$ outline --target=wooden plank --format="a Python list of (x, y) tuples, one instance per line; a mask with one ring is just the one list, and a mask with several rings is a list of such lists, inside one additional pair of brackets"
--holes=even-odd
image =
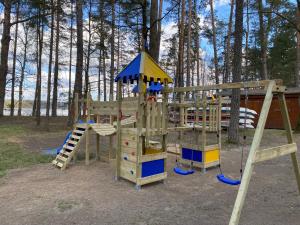
[(232, 89), (251, 88), (264, 87), (268, 87), (270, 83), (274, 83), (277, 85), (282, 85), (282, 80), (278, 80), (271, 80), (253, 81), (245, 82), (229, 83), (210, 85), (199, 86), (187, 87), (183, 87), (169, 88), (165, 87), (163, 92), (167, 93), (178, 92), (176, 93), (185, 92), (206, 91), (215, 90)]
[(292, 153), (297, 151), (297, 147), (296, 143), (291, 143), (293, 144), (288, 144), (280, 146), (270, 148), (262, 150), (256, 152), (254, 160), (253, 164), (254, 163), (260, 162), (264, 161), (269, 160)]
[(245, 200), (246, 195), (248, 190), (249, 184), (251, 177), (253, 169), (253, 161), (255, 157), (256, 152), (258, 149), (260, 145), (267, 118), (269, 112), (273, 97), (273, 93), (272, 93), (274, 85), (275, 85), (275, 81), (270, 81), (268, 84), (267, 92), (264, 101), (258, 122), (257, 127), (255, 131), (254, 137), (251, 145), (248, 157), (241, 182), (239, 189), (234, 206), (230, 220), (229, 225), (238, 225), (241, 213)]
[(138, 178), (136, 183), (138, 184), (136, 185), (143, 185), (155, 182), (166, 179), (167, 177), (167, 172), (166, 172), (159, 174), (143, 178)]
[(162, 159), (166, 159), (167, 157), (167, 153), (165, 152), (162, 153), (152, 154), (147, 155), (143, 155), (140, 159), (139, 163), (141, 163), (151, 161)]
[[(281, 113), (283, 117), (284, 124), (287, 136), (288, 143), (293, 143), (294, 141), (291, 125), (288, 112), (288, 111), (284, 93), (279, 93), (278, 96), (280, 105)], [(300, 172), (299, 165), (297, 157), (296, 152), (295, 152), (291, 154), (291, 158), (293, 165), (295, 175), (298, 187), (298, 191), (300, 194)]]

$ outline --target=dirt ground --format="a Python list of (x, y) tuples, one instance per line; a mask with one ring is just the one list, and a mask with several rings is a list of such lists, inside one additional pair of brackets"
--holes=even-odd
[[(20, 169), (10, 170), (6, 176), (0, 179), (0, 225), (63, 225), (121, 224), (154, 225), (177, 224), (224, 225), (228, 223), (238, 188), (219, 183), (215, 177), (218, 172), (217, 168), (209, 169), (205, 175), (198, 171), (190, 176), (181, 176), (173, 173), (172, 169), (175, 165), (175, 155), (168, 155), (168, 177), (166, 181), (144, 186), (140, 191), (136, 191), (133, 184), (124, 180), (114, 181), (114, 162), (109, 163), (93, 161), (90, 166), (85, 166), (83, 161), (70, 166), (66, 171), (61, 171), (49, 164), (42, 164)], [(300, 225), (300, 197), (298, 193), (290, 158), (286, 156), (278, 159), (261, 163), (255, 167), (245, 205), (242, 212), (240, 224), (245, 225)], [(55, 121), (61, 125), (58, 132), (41, 130), (35, 130), (20, 140), (15, 140), (23, 145), (26, 150), (39, 152), (48, 147), (55, 147), (61, 143), (67, 130), (62, 121)], [(226, 174), (239, 177), (240, 149), (235, 146), (225, 144), (222, 153), (222, 167)], [(267, 130), (264, 136), (262, 146), (269, 147), (286, 142), (283, 131)], [(297, 145), (300, 145), (300, 134), (296, 134)], [(53, 123), (53, 129), (60, 127)], [(250, 137), (247, 142), (252, 142)], [(249, 149), (248, 145), (246, 156)]]

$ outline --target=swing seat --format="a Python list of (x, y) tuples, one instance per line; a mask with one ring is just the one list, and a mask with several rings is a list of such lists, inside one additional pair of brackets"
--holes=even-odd
[(235, 180), (227, 177), (222, 174), (218, 174), (217, 177), (217, 178), (219, 181), (229, 185), (236, 186), (234, 185), (239, 185), (241, 182), (241, 180)]
[(189, 175), (194, 173), (194, 170), (190, 169), (189, 170), (185, 170), (179, 167), (175, 167), (173, 170), (174, 172), (180, 175)]

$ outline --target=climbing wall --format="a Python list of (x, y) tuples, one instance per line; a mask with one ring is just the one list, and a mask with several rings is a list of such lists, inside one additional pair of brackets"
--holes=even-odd
[(60, 152), (56, 157), (56, 159), (52, 162), (54, 165), (62, 170), (64, 170), (67, 166), (76, 152), (78, 151), (81, 140), (84, 139), (85, 132), (88, 128), (86, 124), (76, 124), (75, 128), (72, 133), (72, 134), (63, 147), (63, 148)]

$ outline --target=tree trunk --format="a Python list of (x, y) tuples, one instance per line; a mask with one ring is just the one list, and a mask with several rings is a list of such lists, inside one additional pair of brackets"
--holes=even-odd
[[(14, 95), (15, 93), (15, 89), (16, 71), (16, 63), (17, 51), (18, 33), (18, 23), (17, 23), (15, 28), (14, 43), (13, 61), (12, 76), (11, 96), (10, 114), (10, 116), (12, 116), (14, 115), (15, 103), (15, 99)], [(16, 21), (20, 20), (19, 19), (19, 3), (17, 3), (16, 10)]]
[(114, 90), (114, 75), (115, 71), (114, 64), (115, 42), (115, 0), (111, 0), (111, 11), (112, 15), (111, 28), (112, 31), (111, 36), (111, 57), (110, 74), (110, 91), (109, 100), (112, 101), (113, 101), (114, 95), (113, 96)]
[(190, 86), (191, 76), (191, 69), (190, 71), (191, 65), (191, 48), (190, 50), (191, 44), (191, 32), (192, 14), (192, 0), (188, 0), (188, 26), (187, 49), (187, 75), (186, 86)]
[(158, 62), (157, 42), (158, 29), (158, 25), (157, 21), (158, 17), (158, 0), (151, 0), (150, 17), (150, 35), (149, 52), (150, 54), (155, 61)]
[[(242, 66), (242, 54), (243, 32), (243, 7), (244, 1), (242, 0), (236, 0), (236, 11), (235, 15), (236, 15), (235, 21), (234, 46), (233, 71), (233, 82), (240, 82), (241, 80)], [(240, 98), (240, 89), (232, 89), (231, 105), (230, 120), (229, 128), (228, 137), (229, 142), (236, 143), (238, 143), (239, 139), (239, 120)]]
[(60, 0), (57, 0), (56, 13), (56, 32), (55, 51), (55, 55), (54, 72), (53, 89), (52, 108), (52, 117), (56, 117), (57, 115), (57, 105), (58, 87), (58, 82), (59, 64), (59, 50), (60, 32)]
[(71, 88), (72, 82), (72, 61), (73, 57), (72, 53), (73, 47), (73, 13), (74, 15), (73, 8), (73, 1), (71, 1), (71, 17), (70, 38), (70, 44), (69, 61), (69, 82), (68, 99), (68, 116), (69, 120), (68, 121), (68, 125), (71, 125), (71, 119), (70, 121), (71, 115), (71, 92), (72, 86)]
[(246, 18), (246, 25), (247, 23), (246, 28), (247, 26), (246, 31), (246, 37), (245, 54), (245, 76), (244, 81), (248, 81), (249, 77), (248, 60), (249, 44), (249, 34), (250, 30), (249, 13), (249, 0), (246, 0), (246, 11), (247, 9)]
[(158, 14), (159, 12), (158, 19), (159, 17), (158, 25), (157, 40), (156, 51), (158, 55), (158, 60), (159, 62), (160, 50), (161, 41), (161, 37), (162, 31), (161, 33), (161, 28), (162, 20), (161, 22), (162, 17), (163, 1), (164, 0), (159, 0), (159, 10)]
[(101, 99), (101, 68), (102, 66), (101, 61), (102, 63), (101, 48), (99, 52), (99, 55), (98, 64), (99, 62), (98, 67), (98, 87), (97, 94), (98, 92), (97, 96), (97, 100), (100, 101)]
[(228, 25), (227, 36), (226, 44), (225, 59), (225, 70), (224, 83), (230, 82), (231, 65), (230, 61), (231, 55), (231, 38), (232, 32), (233, 14), (234, 4), (234, 0), (231, 0), (230, 5), (230, 13)]
[(179, 38), (178, 57), (178, 71), (177, 69), (178, 77), (178, 86), (183, 88), (184, 84), (183, 76), (184, 72), (184, 58), (183, 60), (184, 54), (184, 34), (185, 16), (185, 0), (182, 0), (181, 3), (181, 13), (179, 31)]
[[(297, 32), (297, 53), (296, 70), (296, 77), (295, 75), (296, 85), (298, 87), (300, 87), (300, 32)], [(298, 29), (300, 29), (300, 11), (299, 9), (300, 5), (298, 5), (296, 17), (296, 20)], [(300, 121), (300, 119), (298, 120)], [(300, 122), (298, 123), (300, 124)], [(298, 126), (300, 127), (300, 125)]]
[(143, 0), (142, 5), (142, 49), (143, 51), (148, 50), (147, 36), (148, 31), (147, 24), (147, 0)]
[(194, 9), (195, 25), (195, 34), (194, 38), (195, 46), (196, 66), (196, 70), (197, 76), (196, 74), (197, 80), (197, 86), (201, 85), (200, 84), (200, 54), (199, 47), (200, 49), (199, 38), (199, 34), (200, 30), (198, 21), (197, 6), (197, 0), (194, 0)]
[(11, 25), (10, 27), (11, 11), (11, 1), (9, 0), (5, 0), (4, 3), (4, 12), (3, 29), (1, 42), (0, 69), (0, 117), (4, 115), (4, 107), (5, 97), (6, 81), (8, 69), (8, 57), (10, 38), (10, 31)]
[(219, 76), (218, 59), (217, 45), (216, 36), (215, 17), (214, 12), (214, 5), (213, 0), (210, 0), (211, 18), (212, 31), (213, 39), (214, 58), (215, 78), (216, 84), (219, 84)]
[(50, 33), (49, 54), (48, 74), (47, 89), (47, 97), (46, 106), (46, 110), (47, 124), (49, 119), (50, 114), (51, 90), (52, 71), (53, 52), (53, 48), (54, 32), (54, 7), (53, 0), (51, 0), (51, 21)]
[(106, 62), (105, 55), (106, 55), (104, 51), (103, 50), (102, 58), (103, 56), (102, 60), (103, 66), (102, 65), (103, 71), (103, 89), (104, 89), (103, 91), (104, 93), (103, 92), (104, 96), (103, 94), (104, 98), (104, 101), (107, 101), (107, 90), (106, 75)]
[[(77, 92), (78, 95), (80, 100), (82, 97), (82, 82), (83, 62), (83, 14), (82, 10), (83, 4), (83, 0), (77, 0), (76, 3), (76, 12), (77, 32), (77, 44), (76, 42), (77, 51), (76, 68), (75, 81), (73, 97), (73, 104), (72, 104), (74, 107), (74, 97)], [(73, 122), (76, 122), (73, 117)], [(80, 110), (80, 105), (79, 108)]]
[[(91, 24), (92, 16), (91, 12), (92, 8), (92, 2), (93, 1), (89, 0), (89, 8), (88, 15), (89, 20), (88, 25), (88, 44), (86, 58), (85, 78), (84, 98), (87, 98), (89, 87), (89, 74), (90, 64), (91, 46)], [(84, 108), (86, 108), (86, 103), (84, 103)]]
[(266, 35), (266, 31), (264, 23), (263, 12), (263, 4), (262, 0), (258, 0), (258, 4), (259, 22), (259, 33), (261, 49), (261, 59), (262, 63), (261, 74), (262, 79), (264, 80), (268, 79), (267, 62), (267, 50)]
[(36, 98), (36, 118), (37, 126), (41, 125), (40, 124), (41, 106), (41, 92), (42, 66), (42, 58), (43, 44), (44, 30), (44, 26), (40, 11), (41, 11), (41, 9), (40, 7), (39, 14), (39, 18), (38, 37), (38, 43), (39, 43), (38, 47), (39, 51), (38, 54), (38, 58), (37, 83), (36, 89), (37, 93)]
[(18, 109), (18, 116), (21, 116), (22, 112), (22, 108), (23, 92), (23, 87), (25, 74), (25, 70), (27, 62), (27, 56), (28, 38), (28, 33), (29, 29), (27, 25), (23, 26), (25, 27), (26, 26), (24, 34), (25, 35), (24, 46), (24, 53), (23, 60), (21, 68), (21, 73), (20, 77), (19, 90)]

